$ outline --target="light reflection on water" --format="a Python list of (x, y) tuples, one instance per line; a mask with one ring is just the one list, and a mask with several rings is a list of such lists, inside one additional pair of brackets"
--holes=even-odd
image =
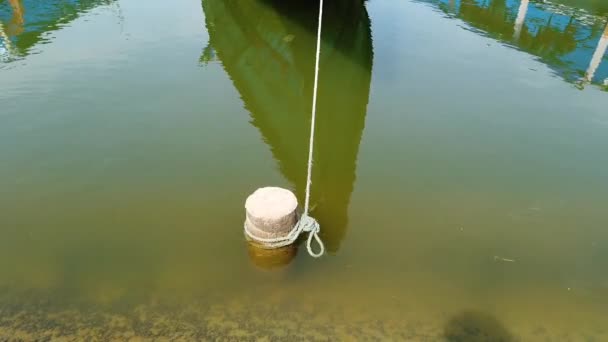
[(529, 53), (545, 63), (568, 82), (575, 83), (577, 87), (583, 88), (588, 84), (600, 85), (604, 90), (608, 89), (608, 63), (601, 63), (608, 44), (608, 9), (601, 4), (591, 2), (591, 6), (578, 7), (557, 2), (537, 2), (510, 0), (479, 1), (475, 0), (421, 0), (433, 4), (450, 16), (461, 20), (472, 29)]

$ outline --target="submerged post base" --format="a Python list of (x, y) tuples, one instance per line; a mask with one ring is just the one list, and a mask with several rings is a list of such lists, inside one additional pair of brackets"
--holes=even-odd
[(260, 269), (269, 271), (282, 269), (288, 266), (296, 257), (298, 249), (296, 245), (291, 245), (274, 249), (261, 248), (260, 245), (251, 241), (247, 241), (247, 247), (249, 256), (252, 263)]

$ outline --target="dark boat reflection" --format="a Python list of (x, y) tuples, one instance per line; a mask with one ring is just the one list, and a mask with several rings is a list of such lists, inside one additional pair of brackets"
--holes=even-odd
[[(244, 1), (204, 0), (203, 5), (210, 41), (201, 58), (202, 63), (219, 58), (251, 115), (251, 122), (259, 131), (272, 152), (282, 173), (291, 183), (301, 203), (304, 195), (311, 105), (318, 2), (256, 0)], [(360, 140), (363, 133), (371, 79), (372, 59), (372, 44), (369, 18), (363, 1), (326, 1), (323, 23), (323, 36), (314, 158), (312, 199), (313, 214), (322, 224), (322, 236), (329, 252), (336, 252), (347, 231), (347, 212), (356, 177), (356, 164)]]

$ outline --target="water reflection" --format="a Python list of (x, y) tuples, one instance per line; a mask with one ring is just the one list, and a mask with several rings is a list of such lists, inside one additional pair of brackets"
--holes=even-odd
[(593, 1), (567, 1), (557, 4), (538, 2), (507, 0), (420, 0), (435, 4), (445, 12), (464, 21), (476, 30), (507, 44), (512, 45), (537, 57), (567, 81), (582, 88), (586, 84), (595, 84), (608, 91), (608, 62), (601, 63), (604, 59), (607, 30), (607, 7)]
[[(204, 49), (201, 61), (208, 62), (219, 58), (251, 114), (251, 124), (258, 128), (276, 160), (283, 175), (292, 183), (299, 198), (304, 195), (313, 73), (315, 38), (318, 4), (302, 1), (237, 1), (205, 0), (203, 6), (211, 44)], [(362, 1), (329, 1), (325, 6), (318, 106), (313, 187), (311, 203), (315, 216), (323, 226), (322, 235), (330, 252), (337, 251), (347, 229), (347, 211), (355, 180), (357, 154), (364, 127), (372, 70), (372, 47), (369, 17)]]
[(529, 0), (521, 0), (517, 16), (515, 21), (513, 37), (514, 41), (518, 41), (521, 34), (521, 32), (527, 13), (528, 6), (529, 4)]
[(25, 0), (9, 0), (0, 2), (0, 60), (6, 62), (26, 56), (31, 53), (34, 46), (48, 40), (48, 33), (59, 29), (77, 18), (84, 12), (101, 5), (111, 4), (115, 0), (55, 0), (47, 1)]
[[(608, 45), (608, 23), (602, 36), (598, 42), (597, 47), (594, 53), (584, 78), (584, 82), (588, 83), (592, 82), (597, 71), (601, 63), (604, 58)], [(608, 86), (608, 77), (604, 82), (604, 86)]]

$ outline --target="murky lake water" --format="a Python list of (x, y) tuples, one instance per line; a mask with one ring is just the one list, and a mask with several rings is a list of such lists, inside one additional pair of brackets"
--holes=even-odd
[(0, 9), (0, 340), (80, 340), (174, 339), (240, 340), (608, 341), (608, 180), (608, 3), (602, 0), (557, 0), (553, 2), (505, 0), (414, 0), (326, 1), (312, 200), (330, 254), (315, 261), (301, 247), (298, 256), (272, 268), (249, 253), (242, 233), (245, 197), (259, 186), (276, 185), (291, 188), (302, 199), (304, 189), (317, 5), (306, 1), (220, 0), (189, 1), (79, 0), (2, 0)]

